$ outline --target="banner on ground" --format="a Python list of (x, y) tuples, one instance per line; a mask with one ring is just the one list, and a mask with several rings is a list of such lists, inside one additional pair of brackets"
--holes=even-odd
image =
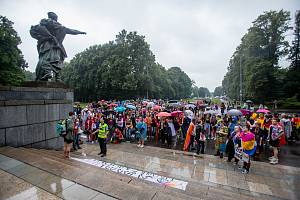
[(72, 157), (71, 159), (88, 164), (105, 169), (111, 171), (122, 174), (126, 175), (143, 180), (159, 184), (165, 186), (167, 186), (183, 190), (185, 190), (188, 183), (188, 182), (183, 181), (172, 178), (162, 176), (149, 172), (129, 168), (115, 164), (94, 159), (88, 159), (74, 158)]

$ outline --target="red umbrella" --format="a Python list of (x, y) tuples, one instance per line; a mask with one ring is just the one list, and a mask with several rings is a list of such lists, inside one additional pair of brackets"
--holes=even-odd
[(255, 112), (260, 113), (270, 113), (270, 111), (266, 109), (259, 109)]
[(171, 116), (178, 116), (184, 112), (180, 111), (173, 111), (171, 114)]
[(161, 112), (156, 115), (158, 117), (169, 117), (172, 115), (170, 113), (166, 112)]

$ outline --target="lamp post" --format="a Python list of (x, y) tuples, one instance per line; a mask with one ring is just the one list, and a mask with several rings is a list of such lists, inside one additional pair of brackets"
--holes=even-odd
[(242, 105), (243, 96), (242, 91), (242, 59), (241, 61), (242, 57), (242, 53), (240, 56), (240, 64), (239, 68), (240, 82), (240, 88), (239, 86), (240, 90), (240, 105)]

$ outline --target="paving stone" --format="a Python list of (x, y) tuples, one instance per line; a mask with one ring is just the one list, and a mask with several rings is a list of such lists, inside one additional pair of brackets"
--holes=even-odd
[(23, 199), (30, 198), (32, 195), (33, 197), (33, 187), (31, 184), (24, 182), (25, 181), (19, 183), (19, 179), (18, 181), (7, 182), (3, 182), (2, 178), (0, 181), (1, 185), (0, 190), (0, 195), (1, 199), (9, 199), (7, 198), (14, 199)]
[(34, 169), (36, 170), (33, 170), (33, 172), (29, 173), (26, 174), (21, 176), (21, 178), (25, 180), (25, 181), (31, 183), (29, 184), (37, 185), (45, 179), (49, 179), (53, 177), (54, 176), (44, 171), (38, 169)]
[(185, 194), (180, 193), (172, 194), (161, 192), (157, 192), (153, 198), (151, 199), (156, 200), (201, 200), (201, 198), (193, 197), (190, 196)]
[(45, 200), (43, 199), (48, 200), (60, 200), (62, 199), (58, 197), (54, 195), (53, 195), (50, 193), (40, 189), (40, 188), (35, 187), (36, 191), (35, 191), (34, 195), (27, 199), (30, 200)]
[(24, 176), (25, 175), (29, 173), (32, 173), (37, 169), (33, 167), (24, 163), (23, 163), (19, 165), (18, 165), (15, 167), (8, 169), (7, 171), (12, 174), (18, 177)]
[(61, 191), (63, 192), (59, 193), (58, 192), (58, 196), (64, 199), (69, 200), (78, 200), (87, 199), (85, 200), (91, 199), (97, 196), (99, 193), (94, 190), (92, 190), (86, 187), (84, 187), (78, 184), (75, 184), (68, 188)]
[(0, 154), (0, 162), (7, 161), (8, 160), (12, 160), (12, 159), (4, 155)]
[(110, 196), (100, 193), (98, 193), (95, 197), (90, 200), (114, 200), (117, 199)]
[(241, 195), (239, 193), (235, 193), (228, 191), (212, 187), (211, 186), (208, 190), (207, 197), (209, 199), (220, 199), (221, 196), (221, 199), (226, 199), (230, 200), (235, 199), (241, 199)]
[(57, 176), (53, 176), (53, 177), (48, 178), (41, 181), (38, 186), (43, 189), (53, 194), (58, 194), (65, 190), (69, 187), (73, 186), (75, 183), (66, 179), (61, 178)]
[(7, 169), (13, 168), (17, 166), (22, 164), (22, 162), (12, 159), (11, 160), (7, 160), (7, 161), (0, 162), (0, 169), (5, 170), (9, 170)]

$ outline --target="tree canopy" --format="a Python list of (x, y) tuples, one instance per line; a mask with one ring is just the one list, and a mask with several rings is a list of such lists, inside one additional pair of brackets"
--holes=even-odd
[(191, 92), (192, 82), (188, 75), (178, 67), (172, 67), (167, 69), (155, 61), (155, 57), (150, 49), (150, 45), (145, 41), (145, 37), (137, 34), (137, 32), (128, 32), (123, 30), (117, 35), (115, 40), (102, 45), (95, 45), (78, 54), (68, 63), (66, 63), (62, 71), (62, 79), (68, 84), (74, 88), (75, 95), (75, 99), (82, 101), (87, 101), (101, 99), (116, 99), (144, 98), (148, 96), (150, 98), (181, 98), (190, 97)]
[[(241, 89), (243, 99), (255, 99), (259, 102), (270, 100), (278, 99), (285, 95), (283, 87), (286, 70), (279, 66), (278, 62), (280, 58), (288, 54), (289, 44), (285, 37), (286, 32), (292, 28), (289, 26), (290, 18), (290, 13), (286, 11), (281, 10), (279, 11), (272, 11), (266, 12), (258, 17), (253, 23), (246, 34), (242, 38), (241, 43), (237, 48), (230, 60), (227, 72), (223, 80), (222, 85), (227, 96), (231, 97), (233, 99), (239, 99)], [(242, 83), (242, 87), (240, 87), (240, 80)]]
[(25, 77), (23, 70), (28, 66), (24, 59), (21, 51), (18, 47), (19, 44), (21, 44), (21, 40), (17, 33), (13, 27), (13, 23), (4, 16), (0, 16), (0, 84), (5, 85), (20, 85), (24, 81)]
[(203, 98), (210, 97), (211, 94), (210, 93), (209, 89), (205, 87), (201, 87), (193, 86), (192, 91), (192, 97), (199, 98), (199, 97)]
[(223, 96), (224, 95), (224, 91), (222, 86), (217, 86), (219, 87), (216, 87), (213, 93), (214, 96)]
[(299, 47), (300, 39), (300, 11), (297, 11), (295, 15), (294, 37), (290, 50), (289, 59), (291, 61), (285, 80), (285, 90), (287, 94), (288, 97), (291, 97), (295, 95), (299, 102), (300, 100), (300, 45)]

